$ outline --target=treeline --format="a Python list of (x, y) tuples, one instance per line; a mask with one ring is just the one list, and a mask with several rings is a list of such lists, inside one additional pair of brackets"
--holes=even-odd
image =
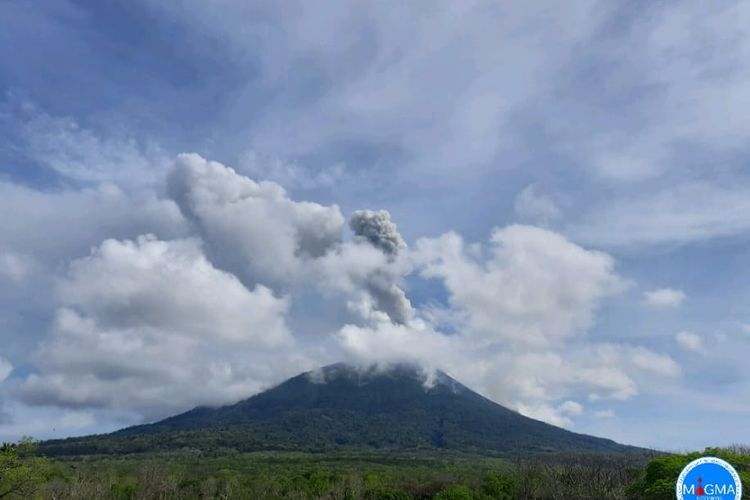
[(650, 460), (635, 456), (588, 454), (561, 454), (534, 458), (494, 459), (486, 457), (390, 454), (369, 454), (240, 453), (218, 452), (212, 454), (189, 452), (154, 456), (94, 457), (73, 460), (49, 459), (35, 455), (33, 442), (27, 440), (0, 448), (0, 498), (99, 499), (127, 500), (144, 499), (260, 499), (400, 500), (415, 499), (460, 500), (510, 499), (623, 499), (670, 500), (674, 498), (675, 481), (681, 469), (692, 459), (708, 454), (725, 458), (737, 468), (745, 484), (750, 485), (750, 450), (742, 447), (706, 450), (702, 453), (652, 456)]

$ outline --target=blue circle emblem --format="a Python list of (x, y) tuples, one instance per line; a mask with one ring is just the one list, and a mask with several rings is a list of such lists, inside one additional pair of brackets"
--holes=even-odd
[(741, 500), (742, 494), (742, 483), (734, 467), (724, 460), (714, 457), (702, 457), (691, 462), (683, 469), (678, 478), (676, 486), (676, 496), (678, 500)]

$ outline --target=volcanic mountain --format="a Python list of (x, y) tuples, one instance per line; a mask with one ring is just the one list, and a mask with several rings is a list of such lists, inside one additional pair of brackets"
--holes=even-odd
[(566, 451), (589, 451), (613, 453), (628, 453), (640, 450), (610, 440), (572, 432), (523, 416), (476, 393), (439, 370), (428, 382), (423, 371), (411, 365), (396, 365), (385, 370), (373, 368), (364, 369), (342, 364), (335, 364), (296, 376), (275, 387), (232, 405), (216, 408), (200, 407), (155, 423), (131, 427), (109, 434), (43, 442), (42, 451), (49, 455), (110, 454), (193, 449), (214, 450), (223, 448), (244, 451), (275, 450), (313, 451), (350, 450), (442, 450), (495, 455), (527, 454)]

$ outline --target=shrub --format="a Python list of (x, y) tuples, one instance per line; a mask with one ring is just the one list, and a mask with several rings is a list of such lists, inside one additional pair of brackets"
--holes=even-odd
[(411, 495), (401, 490), (393, 488), (384, 487), (380, 487), (369, 491), (365, 494), (365, 500), (411, 500)]
[(518, 497), (518, 483), (515, 477), (501, 474), (495, 474), (486, 477), (482, 484), (481, 489), (483, 493), (493, 499), (502, 500), (512, 500)]
[(473, 490), (466, 486), (462, 485), (454, 485), (447, 488), (440, 492), (435, 496), (435, 500), (474, 500), (476, 496)]
[(45, 484), (52, 474), (52, 470), (48, 461), (44, 458), (33, 456), (36, 449), (36, 443), (29, 438), (24, 438), (18, 443), (5, 443), (0, 448), (0, 498), (16, 496), (21, 497), (31, 496)]
[(136, 498), (137, 490), (137, 484), (131, 480), (126, 481), (114, 483), (111, 486), (111, 493), (114, 500), (132, 500)]
[[(747, 487), (750, 476), (750, 457), (739, 448), (735, 447), (729, 449), (713, 448), (706, 448), (702, 454), (697, 452), (681, 455), (666, 455), (652, 459), (646, 467), (640, 478), (627, 489), (629, 498), (633, 499), (656, 500), (670, 500), (674, 498), (676, 481), (683, 468), (691, 461), (702, 456), (714, 456), (724, 459), (733, 465), (737, 470), (743, 483)], [(742, 498), (749, 497), (746, 492)]]

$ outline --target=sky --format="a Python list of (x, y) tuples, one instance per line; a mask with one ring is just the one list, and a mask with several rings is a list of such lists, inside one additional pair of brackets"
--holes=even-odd
[(81, 435), (152, 421), (201, 405), (222, 405), (250, 396), (304, 370), (341, 360), (359, 364), (409, 362), (444, 371), (491, 399), (536, 419), (631, 444), (678, 451), (750, 441), (750, 280), (746, 269), (750, 256), (750, 3), (721, 0), (674, 2), (572, 0), (568, 2), (432, 1), (396, 2), (194, 0), (154, 1), (0, 1), (0, 440)]

